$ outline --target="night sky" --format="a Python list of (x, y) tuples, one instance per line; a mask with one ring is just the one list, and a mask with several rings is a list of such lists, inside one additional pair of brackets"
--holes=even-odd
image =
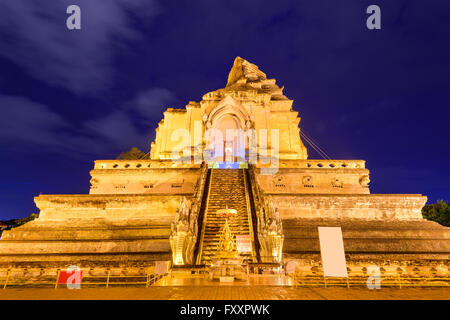
[[(205, 93), (224, 87), (234, 58), (240, 56), (259, 66), (262, 71), (285, 87), (285, 95), (294, 100), (294, 108), (301, 117), (300, 127), (334, 159), (364, 159), (371, 173), (371, 193), (420, 193), (428, 196), (429, 201), (450, 200), (450, 111), (450, 1), (400, 0), (378, 1), (348, 0), (243, 1), (181, 0), (0, 0), (0, 7), (0, 192), (0, 219), (19, 218), (38, 211), (32, 197), (42, 194), (84, 194), (89, 192), (89, 174), (95, 159), (112, 159), (134, 145), (148, 152), (163, 111), (169, 107), (182, 108), (190, 101), (199, 101)], [(66, 26), (66, 7), (75, 3), (81, 7), (81, 30), (69, 31)], [(381, 30), (368, 30), (366, 9), (371, 3), (381, 7)], [(306, 143), (311, 158), (320, 158)]]

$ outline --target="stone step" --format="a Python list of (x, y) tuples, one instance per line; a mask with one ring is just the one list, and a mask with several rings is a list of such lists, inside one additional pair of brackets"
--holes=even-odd
[[(244, 173), (242, 169), (214, 169), (212, 173), (212, 178), (210, 182), (210, 189), (208, 203), (208, 207), (205, 219), (205, 226), (202, 247), (202, 255), (201, 259), (202, 263), (209, 262), (216, 252), (220, 237), (220, 232), (225, 223), (226, 218), (216, 214), (217, 210), (228, 208), (237, 210), (237, 214), (228, 220), (231, 232), (235, 235), (251, 235), (247, 209), (248, 207), (246, 196)], [(242, 256), (251, 256), (251, 254), (242, 254)]]

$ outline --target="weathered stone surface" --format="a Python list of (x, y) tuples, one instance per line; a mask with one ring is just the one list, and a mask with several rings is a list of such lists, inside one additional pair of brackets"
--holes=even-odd
[(126, 265), (128, 260), (147, 264), (158, 259), (170, 260), (170, 224), (174, 220), (176, 211), (182, 200), (182, 195), (169, 194), (165, 195), (42, 195), (35, 198), (36, 203), (40, 210), (39, 218), (20, 227), (4, 232), (0, 244), (0, 265), (17, 264), (24, 266), (31, 264), (42, 264), (46, 265), (59, 262), (72, 264), (82, 262), (88, 265), (110, 262)]
[(395, 274), (400, 271), (404, 274), (414, 275), (416, 271), (424, 275), (438, 274), (447, 277), (450, 264), (450, 229), (433, 222), (422, 220), (395, 220), (391, 221), (383, 220), (339, 219), (319, 219), (284, 219), (283, 223), (285, 239), (283, 251), (285, 260), (293, 260), (297, 262), (297, 269), (307, 274), (311, 273), (316, 267), (316, 273), (321, 270), (321, 262), (318, 231), (318, 226), (330, 226), (342, 228), (346, 258), (348, 268), (354, 272), (365, 272), (365, 268), (371, 265), (376, 265), (383, 268), (384, 272)]
[(350, 219), (377, 220), (423, 220), (421, 213), (421, 209), (427, 200), (423, 195), (367, 194), (272, 194), (268, 193), (264, 195), (270, 198), (278, 210), (282, 219), (309, 218)]
[(262, 189), (265, 193), (276, 194), (369, 194), (370, 192), (368, 183), (361, 182), (361, 180), (369, 177), (369, 170), (362, 168), (332, 168), (328, 167), (322, 168), (318, 167), (314, 168), (306, 167), (311, 162), (306, 160), (291, 160), (289, 165), (297, 165), (297, 167), (290, 168), (284, 167), (282, 162), (277, 172), (271, 175), (257, 173), (257, 180)]
[[(279, 159), (307, 159), (307, 151), (300, 138), (300, 134), (298, 113), (292, 109), (293, 100), (290, 100), (283, 95), (283, 88), (277, 87), (275, 79), (267, 79), (265, 74), (255, 65), (237, 56), (229, 75), (227, 87), (205, 94), (200, 102), (190, 102), (185, 109), (167, 109), (164, 113), (164, 117), (156, 130), (156, 137), (151, 146), (151, 159), (176, 159), (172, 153), (173, 149), (179, 145), (179, 141), (171, 138), (177, 129), (188, 129), (190, 136), (190, 141), (185, 141), (181, 149), (194, 149), (192, 156), (202, 154), (207, 147), (205, 133), (206, 129), (213, 128), (220, 130), (228, 129), (241, 129), (245, 131), (251, 128), (255, 129), (259, 139), (259, 129), (266, 129), (270, 136), (271, 129), (279, 129)], [(195, 123), (201, 124), (197, 129), (200, 136), (199, 142), (195, 140), (196, 132)], [(258, 147), (257, 153), (265, 153), (264, 147)], [(266, 147), (271, 148), (270, 140)], [(232, 128), (229, 124), (235, 124)]]
[[(158, 260), (174, 260), (178, 266), (194, 263), (203, 239), (205, 251), (215, 252), (219, 221), (212, 213), (231, 204), (239, 211), (241, 220), (230, 221), (230, 231), (253, 236), (252, 259), (267, 262), (284, 262), (295, 260), (300, 271), (311, 274), (320, 274), (321, 262), (317, 227), (322, 226), (342, 226), (349, 272), (362, 272), (372, 264), (380, 265), (385, 272), (440, 274), (447, 272), (450, 259), (450, 229), (422, 219), (421, 210), (426, 201), (425, 195), (370, 194), (370, 176), (364, 160), (307, 160), (307, 151), (300, 138), (298, 113), (292, 109), (293, 101), (287, 98), (280, 87), (254, 64), (237, 57), (230, 72), (226, 87), (205, 94), (200, 102), (191, 102), (183, 109), (167, 109), (156, 131), (156, 137), (151, 146), (151, 160), (95, 160), (89, 195), (41, 195), (34, 199), (41, 215), (36, 220), (4, 233), (0, 242), (0, 269), (13, 267), (15, 273), (34, 276), (55, 274), (56, 269), (76, 264), (91, 273), (104, 273), (106, 269), (117, 268), (118, 272), (140, 272)], [(258, 144), (255, 150), (248, 146), (239, 161), (248, 161), (247, 155), (256, 154), (260, 157), (248, 170), (236, 169), (243, 179), (232, 179), (230, 171), (208, 185), (206, 181), (212, 174), (202, 162), (203, 153), (212, 151), (205, 136), (206, 129), (216, 129), (222, 132), (228, 129), (257, 130), (279, 129), (279, 154), (266, 163), (267, 153), (276, 143)], [(189, 137), (186, 141), (173, 138), (180, 128), (188, 131)], [(224, 141), (224, 147), (235, 151), (234, 142)], [(277, 170), (267, 175), (275, 162)], [(203, 218), (209, 209), (209, 220)]]
[(200, 164), (185, 164), (164, 160), (99, 160), (95, 162), (94, 170), (90, 171), (91, 177), (91, 183), (90, 194), (187, 194), (193, 194), (200, 174)]

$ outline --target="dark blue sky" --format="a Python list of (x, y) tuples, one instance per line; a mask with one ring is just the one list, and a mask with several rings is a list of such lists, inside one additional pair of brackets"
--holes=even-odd
[[(371, 172), (371, 193), (423, 193), (432, 201), (450, 198), (449, 106), (450, 98), (450, 1), (405, 0), (375, 1), (353, 0), (238, 1), (102, 0), (2, 0), (0, 4), (0, 178), (0, 219), (26, 216), (37, 211), (32, 200), (37, 194), (89, 193), (89, 174), (95, 159), (111, 159), (134, 145), (148, 151), (163, 110), (169, 107), (182, 107), (190, 101), (200, 101), (203, 94), (225, 86), (229, 69), (238, 55), (256, 64), (269, 76), (285, 87), (285, 94), (294, 101), (294, 108), (301, 116), (301, 128), (334, 159), (364, 159)], [(82, 15), (82, 31), (69, 31), (66, 27), (66, 9), (69, 4), (79, 4)], [(381, 6), (382, 29), (371, 31), (366, 28), (366, 9), (371, 3)], [(312, 158), (320, 157), (307, 145)]]

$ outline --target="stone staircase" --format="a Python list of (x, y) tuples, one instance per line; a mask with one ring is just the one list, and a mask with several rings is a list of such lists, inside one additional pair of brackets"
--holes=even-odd
[[(210, 184), (210, 190), (208, 196), (208, 204), (206, 213), (203, 239), (201, 251), (200, 264), (210, 265), (211, 258), (215, 255), (219, 241), (219, 237), (221, 229), (225, 224), (226, 218), (216, 214), (216, 210), (228, 208), (237, 210), (237, 214), (229, 218), (229, 225), (233, 235), (251, 235), (249, 223), (249, 218), (247, 208), (247, 204), (244, 175), (243, 169), (212, 169)], [(251, 253), (241, 254), (242, 257), (251, 258)]]

